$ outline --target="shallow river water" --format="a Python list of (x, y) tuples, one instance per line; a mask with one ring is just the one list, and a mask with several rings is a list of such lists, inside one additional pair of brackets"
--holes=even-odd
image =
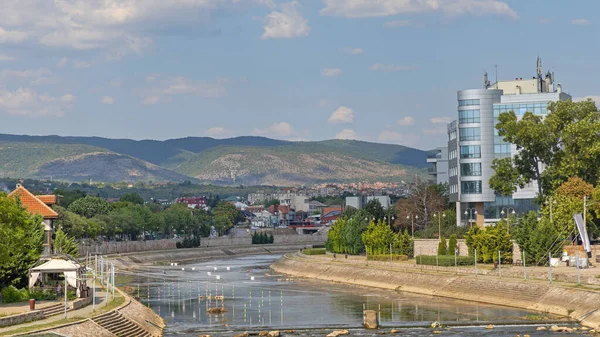
[[(175, 266), (153, 267), (138, 272), (134, 275), (124, 275), (117, 279), (121, 286), (130, 286), (142, 302), (164, 318), (167, 324), (164, 336), (196, 336), (207, 332), (214, 336), (232, 336), (234, 331), (284, 330), (289, 329), (297, 330), (294, 336), (323, 336), (337, 328), (349, 329), (353, 335), (374, 336), (394, 328), (401, 330), (400, 336), (434, 336), (432, 328), (427, 327), (436, 320), (448, 327), (443, 333), (455, 336), (513, 336), (527, 334), (534, 336), (561, 336), (561, 333), (553, 333), (535, 330), (539, 325), (548, 325), (562, 318), (523, 310), (478, 303), (372, 289), (290, 278), (282, 275), (273, 275), (268, 266), (280, 257), (272, 255), (258, 255)], [(361, 329), (363, 308), (379, 311), (382, 329), (377, 331)], [(207, 314), (208, 309), (222, 307), (227, 311), (222, 314)], [(485, 329), (487, 324), (493, 324), (495, 329)], [(571, 324), (562, 323), (558, 325), (577, 327)]]

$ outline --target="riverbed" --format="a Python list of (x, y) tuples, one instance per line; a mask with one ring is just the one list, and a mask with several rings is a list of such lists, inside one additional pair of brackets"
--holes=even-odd
[[(299, 279), (292, 279), (287, 276), (274, 274), (268, 267), (281, 256), (275, 255), (256, 255), (173, 266), (140, 268), (134, 275), (123, 275), (118, 279), (119, 285), (132, 287), (134, 295), (160, 315), (166, 322), (165, 336), (195, 336), (208, 332), (214, 336), (233, 336), (233, 331), (286, 330), (296, 330), (296, 336), (324, 336), (324, 330), (349, 329), (353, 335), (374, 336), (391, 329), (400, 329), (403, 336), (422, 336), (433, 335), (433, 330), (429, 326), (436, 321), (447, 327), (447, 333), (460, 336), (504, 336), (529, 334), (533, 336), (543, 336), (551, 333), (535, 330), (539, 326), (561, 321), (561, 317), (542, 314), (535, 312), (480, 303), (385, 291)], [(382, 328), (379, 332), (361, 329), (363, 308), (378, 311)], [(220, 314), (208, 314), (212, 310), (225, 310)], [(494, 329), (485, 329), (489, 324), (494, 325)], [(559, 324), (574, 327), (579, 326), (563, 323)], [(551, 336), (561, 336), (559, 332)]]

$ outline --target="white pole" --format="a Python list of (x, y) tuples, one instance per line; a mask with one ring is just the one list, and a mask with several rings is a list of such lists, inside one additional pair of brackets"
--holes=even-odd
[(524, 271), (524, 280), (527, 280), (526, 265), (525, 255), (525, 251), (523, 251), (523, 262), (522, 260)]
[(500, 251), (498, 251), (498, 270), (499, 276), (501, 279), (501, 258)]
[(576, 253), (576, 260), (577, 276), (577, 284), (580, 285), (580, 266), (578, 254), (578, 250)]
[(115, 271), (114, 264), (115, 263), (111, 262), (111, 266), (112, 282), (112, 297), (114, 300), (115, 294), (114, 296), (115, 288)]
[(475, 248), (474, 251), (474, 260), (475, 272), (476, 277), (478, 273), (477, 268), (477, 252)]
[(92, 289), (92, 294), (93, 300), (92, 298), (93, 304), (93, 312), (95, 312), (96, 299), (95, 297), (96, 279), (96, 271), (94, 271)]
[(67, 280), (67, 276), (65, 273), (64, 278), (64, 317), (66, 320), (67, 316)]
[(393, 256), (392, 251), (392, 243), (390, 243), (390, 268), (392, 265), (392, 254)]
[(549, 283), (552, 283), (552, 267), (551, 258), (551, 254), (552, 253), (548, 252), (549, 256)]

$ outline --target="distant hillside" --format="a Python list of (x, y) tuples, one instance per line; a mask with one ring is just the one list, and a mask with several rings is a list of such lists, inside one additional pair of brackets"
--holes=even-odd
[(207, 182), (227, 184), (258, 184), (291, 185), (330, 181), (397, 180), (417, 172), (427, 166), (426, 161), (427, 152), (399, 145), (381, 144), (348, 140), (332, 140), (313, 142), (290, 142), (260, 137), (239, 137), (221, 140), (204, 137), (192, 137), (162, 141), (146, 140), (111, 139), (96, 137), (25, 136), (0, 134), (0, 176), (35, 178), (45, 179), (51, 177), (71, 181), (91, 180), (100, 181), (176, 181), (197, 179)]

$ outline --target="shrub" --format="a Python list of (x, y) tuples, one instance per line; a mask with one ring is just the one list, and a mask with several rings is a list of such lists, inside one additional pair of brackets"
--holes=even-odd
[(19, 290), (13, 286), (12, 285), (10, 286), (5, 288), (1, 291), (2, 297), (4, 303), (12, 303), (25, 301), (29, 299), (29, 294), (27, 290), (25, 289)]
[[(389, 253), (388, 255), (383, 254), (381, 255), (368, 255), (368, 260), (373, 261), (390, 261), (390, 257)], [(408, 255), (394, 254), (391, 257), (392, 261), (407, 261), (408, 259)]]
[(251, 237), (252, 237), (252, 244), (266, 244), (273, 243), (274, 239), (273, 235), (268, 235), (267, 233), (263, 232), (254, 232)]
[[(435, 255), (432, 256), (424, 255), (415, 256), (416, 264), (428, 265), (451, 266), (455, 266), (455, 261), (454, 256), (442, 255), (435, 256)], [(456, 264), (460, 266), (474, 265), (474, 260), (472, 257), (464, 256), (456, 256)]]
[(457, 238), (455, 234), (452, 234), (449, 238), (448, 249), (448, 253), (449, 255), (453, 255), (455, 253), (457, 246)]
[(55, 292), (47, 289), (43, 290), (37, 289), (30, 292), (30, 298), (32, 298), (38, 300), (56, 300), (57, 297)]
[(326, 250), (322, 248), (308, 248), (302, 250), (302, 253), (306, 255), (322, 255), (326, 254)]
[(438, 250), (437, 255), (448, 255), (448, 251), (446, 243), (446, 239), (443, 237), (442, 237), (438, 245)]

